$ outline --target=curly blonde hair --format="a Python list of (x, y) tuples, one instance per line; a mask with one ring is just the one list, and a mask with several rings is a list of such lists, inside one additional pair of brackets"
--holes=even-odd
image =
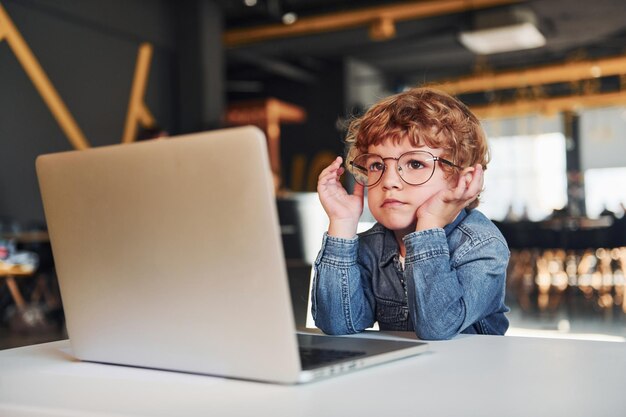
[[(414, 147), (427, 145), (432, 148), (438, 148), (444, 150), (441, 156), (462, 167), (469, 167), (480, 163), (486, 170), (489, 159), (489, 151), (485, 133), (478, 119), (462, 102), (446, 93), (432, 88), (421, 87), (411, 89), (388, 97), (376, 103), (363, 115), (350, 123), (346, 137), (347, 153), (346, 161), (350, 161), (360, 154), (367, 153), (370, 146), (379, 144), (390, 139), (397, 143), (407, 138)], [(458, 179), (459, 171), (454, 168), (441, 164), (445, 176), (453, 181)], [(479, 203), (477, 199), (470, 204), (469, 208), (475, 208)]]

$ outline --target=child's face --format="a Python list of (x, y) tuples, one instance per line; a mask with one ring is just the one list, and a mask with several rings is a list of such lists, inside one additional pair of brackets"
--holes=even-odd
[[(415, 230), (417, 220), (416, 213), (419, 207), (440, 191), (453, 188), (453, 184), (444, 177), (444, 173), (438, 162), (431, 179), (421, 185), (410, 185), (403, 181), (399, 174), (397, 167), (397, 161), (387, 159), (384, 173), (380, 181), (375, 185), (368, 188), (368, 203), (370, 211), (376, 220), (388, 229), (400, 232), (409, 233)], [(406, 152), (418, 150), (427, 151), (436, 156), (442, 156), (442, 150), (437, 148), (431, 148), (427, 146), (414, 147), (408, 140), (402, 140), (398, 145), (391, 140), (386, 140), (381, 144), (368, 147), (368, 153), (378, 154), (384, 158), (397, 158)]]

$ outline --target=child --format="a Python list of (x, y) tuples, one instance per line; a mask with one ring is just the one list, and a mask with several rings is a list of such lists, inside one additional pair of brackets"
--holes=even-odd
[[(378, 322), (380, 330), (414, 331), (420, 339), (449, 339), (460, 333), (504, 334), (508, 327), (508, 321), (504, 314), (508, 309), (504, 304), (505, 282), (509, 251), (505, 240), (493, 223), (475, 209), (483, 182), (483, 171), (488, 161), (488, 150), (485, 135), (476, 117), (458, 100), (444, 93), (428, 88), (416, 88), (379, 101), (363, 115), (351, 123), (347, 137), (348, 149), (346, 168), (354, 175), (356, 182), (353, 194), (348, 194), (339, 181), (344, 170), (340, 156), (319, 175), (317, 190), (330, 224), (314, 267), (315, 273), (312, 296), (313, 317), (317, 326), (327, 334), (346, 334), (360, 332)], [(356, 235), (357, 225), (362, 212), (365, 187), (367, 188), (368, 206), (377, 222), (369, 231)]]

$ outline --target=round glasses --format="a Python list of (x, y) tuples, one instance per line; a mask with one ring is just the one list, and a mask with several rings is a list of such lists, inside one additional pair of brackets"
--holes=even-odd
[(387, 168), (387, 160), (396, 160), (396, 168), (401, 179), (406, 183), (410, 185), (422, 185), (431, 179), (434, 173), (436, 166), (436, 162), (440, 162), (455, 168), (461, 168), (461, 167), (443, 158), (435, 156), (429, 152), (425, 151), (411, 151), (401, 155), (397, 158), (389, 157), (385, 158), (376, 154), (362, 154), (354, 158), (349, 164), (348, 169), (358, 183), (367, 187), (371, 187), (377, 184), (382, 178), (384, 173)]

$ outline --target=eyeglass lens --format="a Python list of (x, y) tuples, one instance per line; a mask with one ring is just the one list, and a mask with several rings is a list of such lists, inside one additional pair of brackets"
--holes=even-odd
[[(431, 178), (435, 168), (435, 159), (433, 155), (427, 152), (421, 151), (413, 151), (401, 155), (397, 162), (396, 170), (402, 179), (407, 183), (413, 185), (419, 185), (425, 183)], [(382, 158), (381, 156), (373, 154), (363, 154), (356, 157), (351, 164), (350, 170), (357, 182), (365, 186), (372, 186), (379, 182), (385, 170), (391, 167), (385, 165), (396, 158)]]

